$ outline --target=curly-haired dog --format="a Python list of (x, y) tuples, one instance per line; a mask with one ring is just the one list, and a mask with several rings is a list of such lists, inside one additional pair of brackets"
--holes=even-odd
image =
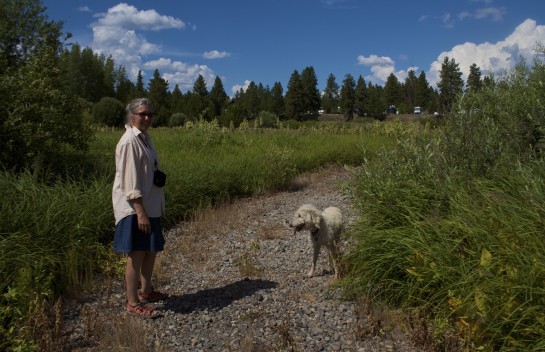
[(330, 268), (334, 270), (335, 278), (339, 278), (338, 251), (338, 242), (340, 238), (340, 234), (343, 228), (343, 221), (340, 209), (333, 207), (329, 207), (321, 211), (311, 204), (304, 204), (295, 213), (289, 227), (294, 228), (294, 234), (299, 231), (306, 230), (310, 232), (313, 249), (313, 258), (311, 268), (307, 275), (309, 277), (313, 276), (316, 267), (316, 263), (322, 246), (325, 246), (329, 252), (329, 260)]

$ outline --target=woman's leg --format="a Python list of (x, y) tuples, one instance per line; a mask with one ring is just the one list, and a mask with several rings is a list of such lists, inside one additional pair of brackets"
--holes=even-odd
[(142, 292), (147, 293), (152, 293), (152, 275), (154, 267), (157, 252), (145, 252), (142, 263), (140, 272), (141, 274), (141, 286)]
[(127, 301), (129, 305), (134, 306), (140, 303), (138, 296), (138, 285), (140, 278), (141, 273), (146, 252), (142, 251), (133, 251), (128, 254), (128, 257), (125, 271), (126, 293)]

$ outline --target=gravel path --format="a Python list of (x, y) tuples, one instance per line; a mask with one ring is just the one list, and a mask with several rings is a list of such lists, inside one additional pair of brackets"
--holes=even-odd
[(311, 203), (322, 209), (328, 206), (337, 206), (342, 210), (348, 227), (355, 221), (349, 198), (341, 192), (342, 186), (350, 183), (354, 172), (338, 167), (329, 167), (300, 177), (289, 191), (242, 199), (225, 206), (199, 214), (195, 221), (184, 223), (167, 233), (167, 249), (160, 256), (156, 265), (156, 287), (172, 295), (169, 299), (155, 305), (165, 314), (162, 318), (147, 320), (132, 317), (123, 312), (124, 298), (122, 280), (104, 283), (107, 289), (64, 304), (64, 335), (66, 349), (82, 351), (123, 350), (164, 351), (415, 351), (409, 338), (401, 332), (402, 323), (396, 324), (395, 314), (370, 309), (368, 304), (343, 301), (334, 285), (335, 281), (329, 269), (325, 251), (320, 255), (315, 276), (311, 278), (304, 276), (310, 267), (311, 247), (308, 233), (293, 234), (288, 224), (293, 212), (303, 203)]

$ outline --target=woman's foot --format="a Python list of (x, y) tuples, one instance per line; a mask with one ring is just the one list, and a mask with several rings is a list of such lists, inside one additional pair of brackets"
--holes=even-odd
[(139, 290), (138, 292), (138, 296), (141, 303), (151, 303), (164, 300), (168, 298), (169, 296), (168, 294), (153, 290), (149, 293), (144, 293), (143, 291)]
[(129, 314), (145, 318), (152, 318), (150, 319), (156, 318), (163, 315), (163, 314), (153, 307), (142, 303), (133, 306), (128, 303), (126, 305), (126, 309)]

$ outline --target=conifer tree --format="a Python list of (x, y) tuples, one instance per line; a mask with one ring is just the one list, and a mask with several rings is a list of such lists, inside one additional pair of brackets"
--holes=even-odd
[(162, 77), (157, 69), (155, 69), (152, 78), (150, 79), (148, 88), (149, 92), (148, 96), (151, 100), (153, 104), (155, 115), (153, 122), (154, 126), (162, 126), (166, 125), (170, 116), (170, 94), (168, 90), (168, 82)]
[[(384, 87), (384, 98), (388, 106), (393, 105), (399, 106), (402, 101), (401, 94), (401, 85), (396, 77), (392, 72), (388, 77)], [(386, 106), (383, 108), (386, 109)]]
[(367, 112), (367, 108), (366, 106), (368, 98), (367, 95), (367, 88), (366, 83), (361, 74), (358, 78), (356, 85), (355, 92), (355, 107), (359, 115), (362, 116)]
[(275, 82), (272, 89), (271, 90), (271, 112), (272, 112), (279, 117), (283, 116), (284, 114), (284, 105), (283, 88), (280, 82)]
[(301, 78), (298, 71), (295, 69), (291, 76), (287, 86), (287, 90), (285, 98), (285, 114), (288, 119), (292, 119), (301, 120), (303, 116), (303, 112), (302, 87)]
[(322, 99), (322, 106), (326, 114), (327, 113), (337, 113), (339, 105), (339, 86), (336, 82), (336, 78), (333, 74), (329, 74), (328, 79), (327, 77), (326, 85)]
[(416, 106), (422, 106), (417, 100), (418, 79), (415, 74), (414, 70), (409, 70), (406, 79), (405, 77), (404, 90), (404, 95), (405, 93), (404, 99), (405, 103), (411, 108), (413, 108)]
[(210, 106), (211, 112), (213, 117), (217, 117), (221, 115), (223, 108), (227, 103), (228, 97), (224, 89), (223, 83), (219, 76), (216, 76), (214, 83), (209, 95)]
[(343, 113), (347, 120), (351, 120), (353, 117), (353, 113), (355, 105), (355, 88), (356, 84), (352, 75), (347, 73), (343, 81), (343, 85), (340, 92), (340, 105)]
[(454, 59), (451, 60), (445, 56), (440, 73), (440, 81), (437, 86), (440, 90), (440, 99), (441, 109), (446, 113), (450, 113), (453, 103), (463, 91), (463, 86), (462, 73), (459, 68), (459, 66)]
[(318, 82), (316, 74), (314, 68), (311, 66), (302, 70), (301, 77), (302, 97), (301, 97), (303, 106), (301, 110), (311, 115), (312, 115), (317, 113), (320, 107), (321, 102), (320, 95), (318, 88)]
[(470, 71), (467, 79), (466, 90), (468, 92), (477, 92), (482, 89), (483, 85), (483, 82), (481, 78), (481, 72), (479, 67), (474, 63), (470, 66)]

